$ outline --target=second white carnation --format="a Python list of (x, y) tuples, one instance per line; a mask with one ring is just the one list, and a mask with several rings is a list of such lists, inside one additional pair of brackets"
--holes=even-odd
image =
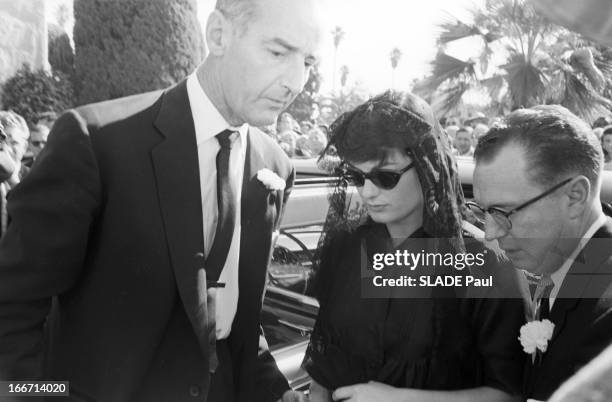
[(523, 348), (524, 352), (531, 354), (538, 350), (544, 353), (547, 349), (548, 343), (552, 336), (555, 325), (550, 320), (546, 319), (541, 321), (532, 321), (525, 324), (520, 328), (520, 334), (519, 339)]

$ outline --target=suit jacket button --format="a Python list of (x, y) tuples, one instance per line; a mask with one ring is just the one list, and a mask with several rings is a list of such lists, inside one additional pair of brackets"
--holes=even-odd
[(200, 387), (193, 385), (189, 387), (189, 393), (192, 397), (196, 397), (200, 396)]

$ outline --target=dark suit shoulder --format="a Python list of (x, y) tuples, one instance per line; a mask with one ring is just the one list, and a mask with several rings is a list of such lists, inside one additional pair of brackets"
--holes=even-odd
[(264, 152), (271, 156), (278, 158), (278, 159), (287, 163), (291, 163), (289, 158), (276, 141), (267, 134), (261, 130), (255, 127), (249, 127), (249, 135), (255, 136), (253, 137), (262, 144), (264, 148)]
[(76, 114), (81, 115), (88, 125), (98, 127), (107, 125), (113, 122), (125, 119), (138, 113), (150, 107), (158, 101), (162, 95), (164, 91), (159, 90), (95, 103), (81, 106), (75, 109)]
[(278, 170), (276, 173), (286, 178), (290, 175), (293, 170), (293, 165), (290, 159), (275, 140), (261, 130), (255, 127), (249, 127), (249, 135), (252, 136), (252, 140), (260, 145), (265, 160), (269, 162), (272, 166)]

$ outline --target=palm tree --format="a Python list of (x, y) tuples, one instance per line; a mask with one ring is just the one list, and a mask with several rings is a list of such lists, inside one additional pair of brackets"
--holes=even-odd
[[(443, 114), (459, 108), (467, 92), (477, 90), (489, 97), (491, 106), (502, 114), (520, 107), (526, 107), (544, 103), (560, 103), (587, 120), (592, 120), (612, 110), (612, 103), (603, 96), (609, 93), (612, 86), (612, 52), (585, 40), (579, 36), (549, 22), (534, 9), (529, 0), (489, 0), (485, 9), (473, 11), (473, 24), (467, 24), (456, 20), (445, 23), (441, 26), (442, 32), (438, 39), (439, 51), (434, 61), (432, 74), (417, 91), (432, 94), (437, 111)], [(455, 41), (470, 37), (480, 38), (481, 52), (466, 60), (461, 60), (446, 53), (448, 46)]]
[(336, 26), (332, 32), (333, 40), (334, 38), (334, 53), (333, 66), (332, 87), (332, 91), (335, 91), (335, 86), (336, 82), (335, 79), (336, 75), (336, 71), (337, 55), (339, 46), (345, 36), (345, 32), (343, 30), (340, 26)]
[(393, 48), (389, 56), (390, 58), (391, 65), (392, 69), (392, 88), (396, 87), (395, 86), (395, 72), (400, 60), (402, 56), (402, 52), (399, 48), (395, 47), (396, 48)]
[(346, 85), (348, 77), (350, 71), (348, 67), (349, 66), (344, 65), (342, 67), (341, 65), (340, 72), (341, 73), (340, 80), (341, 86), (343, 89)]

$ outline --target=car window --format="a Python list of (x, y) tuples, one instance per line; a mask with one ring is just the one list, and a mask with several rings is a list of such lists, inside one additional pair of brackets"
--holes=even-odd
[(302, 295), (308, 296), (312, 296), (312, 283), (314, 278), (313, 265), (313, 257), (318, 244), (322, 229), (322, 225), (312, 225), (282, 230), (275, 245), (269, 271), (269, 286), (273, 286)]

